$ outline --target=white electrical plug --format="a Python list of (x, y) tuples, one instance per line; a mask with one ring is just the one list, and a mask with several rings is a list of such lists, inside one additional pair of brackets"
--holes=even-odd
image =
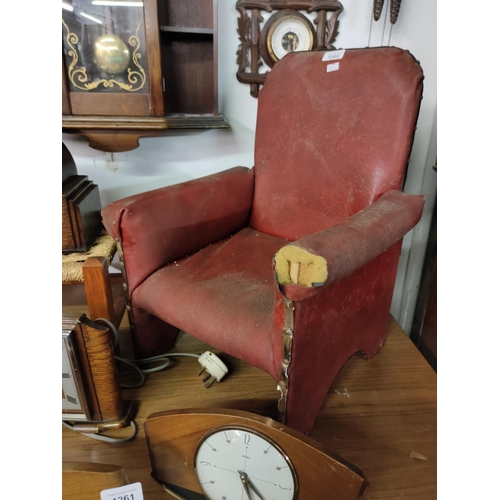
[(203, 369), (199, 372), (199, 376), (206, 372), (206, 374), (203, 380), (207, 389), (216, 381), (219, 382), (227, 375), (228, 369), (221, 359), (210, 351), (207, 351), (200, 355), (198, 360)]

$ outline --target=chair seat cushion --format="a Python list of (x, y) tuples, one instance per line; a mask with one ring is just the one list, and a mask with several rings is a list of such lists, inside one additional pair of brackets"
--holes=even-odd
[(161, 268), (137, 287), (132, 296), (133, 305), (140, 308), (223, 351), (274, 375), (272, 336), (275, 321), (274, 314), (274, 301), (276, 289), (273, 273), (273, 255), (289, 241), (259, 232), (247, 227), (231, 237), (209, 246), (192, 255)]

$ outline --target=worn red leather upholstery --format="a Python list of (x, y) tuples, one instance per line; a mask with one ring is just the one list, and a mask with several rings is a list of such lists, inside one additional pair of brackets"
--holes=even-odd
[[(280, 407), (288, 425), (304, 433), (312, 428), (331, 383), (347, 359), (358, 351), (370, 359), (384, 343), (402, 238), (421, 218), (424, 197), (403, 194), (401, 187), (412, 144), (421, 99), (423, 75), (420, 67), (409, 52), (393, 48), (347, 49), (337, 71), (327, 72), (322, 52), (291, 53), (273, 67), (259, 96), (254, 168), (237, 167), (203, 178), (127, 198), (111, 204), (102, 211), (105, 228), (121, 243), (134, 319), (136, 355), (143, 357), (163, 352), (174, 345), (178, 328), (269, 373), (279, 385)], [(277, 252), (289, 244), (326, 259), (326, 278), (310, 287), (299, 284), (280, 284), (274, 267)]]

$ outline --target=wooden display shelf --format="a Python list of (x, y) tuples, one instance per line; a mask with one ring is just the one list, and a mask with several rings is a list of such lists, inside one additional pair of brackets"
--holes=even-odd
[(204, 35), (214, 35), (214, 30), (210, 28), (185, 27), (171, 26), (160, 26), (160, 29), (162, 32), (181, 33), (197, 34)]

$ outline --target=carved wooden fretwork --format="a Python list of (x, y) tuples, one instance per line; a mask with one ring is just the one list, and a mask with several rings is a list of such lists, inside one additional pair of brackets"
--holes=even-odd
[(313, 22), (315, 36), (313, 50), (328, 50), (335, 49), (333, 43), (338, 35), (339, 15), (343, 10), (343, 6), (339, 1), (328, 0), (238, 0), (236, 6), (239, 13), (237, 32), (238, 32), (240, 44), (237, 52), (237, 61), (238, 67), (237, 80), (250, 85), (250, 92), (253, 97), (258, 97), (260, 86), (265, 82), (266, 72), (259, 72), (264, 62), (271, 68), (274, 63), (266, 52), (267, 41), (265, 39), (266, 33), (266, 24), (262, 15), (262, 11), (270, 13), (281, 11), (300, 11), (315, 15)]

